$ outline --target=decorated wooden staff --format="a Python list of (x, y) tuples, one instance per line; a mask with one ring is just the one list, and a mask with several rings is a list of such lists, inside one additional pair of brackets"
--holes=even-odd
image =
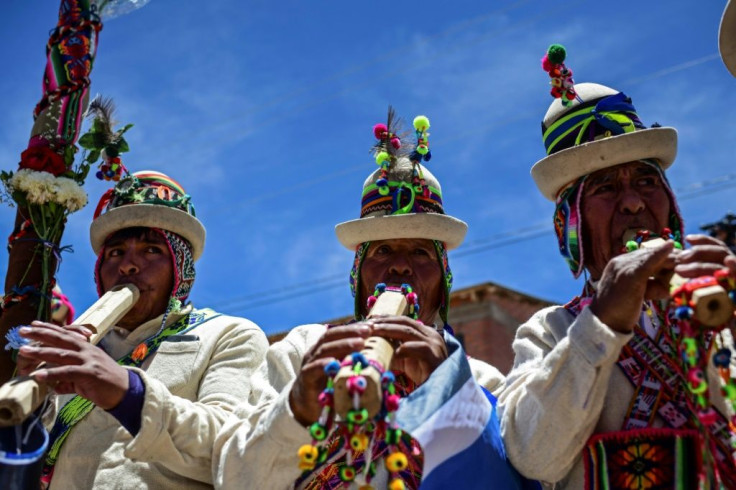
[[(18, 209), (13, 230), (8, 241), (9, 256), (0, 324), (0, 335), (5, 336), (12, 327), (29, 323), (34, 320), (48, 320), (50, 300), (61, 253), (69, 248), (59, 246), (68, 214), (86, 206), (87, 196), (82, 187), (92, 160), (87, 159), (75, 164), (76, 143), (89, 98), (90, 75), (97, 51), (98, 35), (102, 27), (102, 16), (108, 19), (143, 5), (148, 0), (63, 0), (60, 4), (58, 23), (51, 33), (46, 49), (47, 62), (43, 78), (43, 96), (34, 110), (34, 122), (27, 149), (22, 152), (18, 170), (14, 172), (2, 171), (0, 177), (10, 198), (17, 204)], [(0, 354), (0, 383), (8, 380), (14, 372), (13, 354), (3, 350)]]

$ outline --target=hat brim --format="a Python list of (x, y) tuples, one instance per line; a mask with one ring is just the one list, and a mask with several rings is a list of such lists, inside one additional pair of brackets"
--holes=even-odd
[(197, 260), (202, 254), (206, 236), (206, 230), (199, 220), (189, 214), (177, 209), (162, 206), (146, 204), (136, 204), (123, 206), (110, 210), (93, 221), (90, 227), (90, 241), (95, 254), (99, 255), (105, 241), (112, 233), (126, 228), (137, 227), (160, 228), (177, 234), (189, 241), (192, 246), (193, 259)]
[(736, 2), (729, 1), (724, 11), (719, 28), (719, 49), (723, 62), (732, 75), (736, 77)]
[(673, 128), (651, 128), (601, 139), (562, 150), (546, 157), (535, 164), (530, 171), (539, 191), (548, 199), (554, 202), (559, 191), (568, 184), (587, 174), (606, 168), (621, 164), (644, 159), (658, 159), (663, 169), (669, 168), (674, 162), (677, 151), (677, 131)]
[(335, 229), (338, 239), (342, 245), (351, 250), (355, 250), (357, 246), (364, 242), (381, 240), (419, 238), (444, 242), (448, 250), (456, 248), (462, 243), (467, 231), (467, 224), (459, 219), (446, 215), (434, 213), (417, 213), (413, 214), (373, 216), (349, 221), (337, 225)]

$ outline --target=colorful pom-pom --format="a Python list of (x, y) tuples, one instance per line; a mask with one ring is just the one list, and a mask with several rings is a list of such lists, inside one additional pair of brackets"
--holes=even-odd
[(402, 433), (401, 429), (389, 428), (386, 429), (385, 438), (386, 443), (390, 445), (395, 445), (399, 443), (401, 438)]
[(413, 123), (414, 127), (417, 131), (424, 132), (430, 127), (430, 123), (427, 117), (423, 115), (419, 115), (414, 118)]
[(384, 161), (390, 160), (390, 156), (387, 152), (383, 151), (378, 153), (377, 153), (375, 158), (377, 165), (381, 165)]
[(639, 249), (639, 245), (636, 241), (632, 240), (630, 240), (626, 242), (625, 247), (628, 252), (634, 251)]
[(386, 457), (385, 463), (387, 468), (389, 472), (394, 473), (400, 472), (405, 469), (408, 465), (408, 460), (406, 456), (401, 452), (395, 452)]
[(313, 439), (320, 441), (325, 439), (327, 435), (327, 431), (326, 428), (317, 422), (314, 422), (310, 427), (310, 434)]
[(340, 468), (339, 473), (339, 478), (344, 482), (351, 482), (355, 479), (356, 473), (355, 469), (351, 466), (347, 466), (347, 465)]
[(405, 484), (401, 478), (394, 478), (389, 482), (388, 486), (388, 490), (405, 490), (406, 488)]
[(381, 382), (384, 387), (384, 388), (389, 384), (391, 384), (395, 382), (395, 378), (394, 374), (390, 371), (385, 371), (387, 372), (384, 372), (381, 378)]
[(353, 450), (356, 451), (362, 452), (368, 447), (369, 439), (366, 434), (362, 433), (358, 433), (352, 435), (350, 439), (350, 445)]
[(340, 368), (340, 363), (336, 360), (334, 360), (330, 362), (325, 366), (325, 372), (329, 377), (333, 377), (336, 375)]
[(303, 471), (308, 471), (314, 469), (319, 453), (318, 449), (314, 446), (310, 444), (307, 444), (300, 447), (298, 451), (298, 455), (300, 460), (299, 465), (299, 469)]
[(368, 419), (368, 413), (367, 409), (363, 408), (358, 410), (349, 410), (347, 414), (347, 418), (348, 422), (355, 424), (361, 425), (365, 423)]
[(564, 62), (566, 57), (566, 51), (563, 45), (559, 44), (552, 44), (548, 49), (547, 53), (547, 57), (550, 62), (555, 65), (558, 65)]
[(363, 394), (367, 387), (367, 382), (365, 376), (351, 376), (347, 381), (346, 385), (349, 395), (359, 394)]
[(400, 396), (396, 394), (392, 394), (385, 397), (386, 409), (391, 412), (398, 410), (400, 401)]
[(384, 134), (388, 132), (388, 129), (386, 125), (382, 123), (377, 123), (373, 128), (373, 132), (375, 137), (379, 140), (383, 138)]
[(375, 304), (377, 300), (377, 297), (375, 296), (369, 296), (367, 299), (367, 306), (369, 310), (372, 309)]
[(713, 362), (716, 367), (727, 368), (729, 367), (731, 355), (731, 351), (727, 348), (720, 348), (716, 353), (713, 358)]
[(401, 147), (401, 142), (399, 138), (397, 137), (393, 137), (392, 139), (391, 137), (390, 143), (394, 149), (400, 149)]
[(331, 406), (333, 405), (334, 397), (334, 392), (329, 391), (325, 390), (326, 391), (321, 392), (319, 396), (318, 397), (318, 403), (323, 407), (327, 406)]

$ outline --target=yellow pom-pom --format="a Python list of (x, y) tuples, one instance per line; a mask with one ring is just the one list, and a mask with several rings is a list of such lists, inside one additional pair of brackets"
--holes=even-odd
[(376, 159), (376, 163), (377, 165), (381, 165), (382, 163), (390, 158), (390, 156), (387, 152), (383, 151), (377, 154), (375, 158)]
[(310, 444), (304, 444), (298, 451), (298, 455), (300, 459), (299, 465), (299, 469), (303, 471), (308, 470), (314, 469), (319, 453), (318, 448)]
[(397, 478), (392, 480), (391, 481), (388, 485), (388, 489), (391, 490), (405, 490), (406, 487), (402, 479)]
[(423, 115), (421, 115), (414, 118), (413, 124), (416, 130), (421, 131), (425, 131), (430, 127), (430, 123), (428, 118)]
[(386, 457), (385, 462), (387, 468), (389, 472), (394, 473), (398, 472), (406, 468), (408, 464), (407, 457), (401, 452), (395, 452)]
[(351, 436), (350, 441), (351, 448), (355, 451), (363, 451), (368, 447), (369, 439), (366, 434), (362, 433), (358, 433)]

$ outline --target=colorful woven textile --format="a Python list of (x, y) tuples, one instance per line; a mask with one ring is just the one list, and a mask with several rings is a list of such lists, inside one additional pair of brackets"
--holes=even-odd
[[(95, 408), (95, 404), (84, 398), (77, 395), (67, 402), (60, 410), (50, 434), (50, 448), (47, 455), (42, 475), (42, 482), (45, 489), (49, 485), (53, 476), (54, 466), (65, 441), (74, 426)], [(155, 353), (162, 342), (172, 335), (181, 335), (220, 315), (212, 310), (207, 309), (193, 311), (173, 324), (159, 331), (157, 335), (150, 338), (145, 342), (147, 353), (144, 357), (134, 359), (133, 352), (116, 361), (123, 366), (140, 367), (148, 357)]]
[(698, 476), (700, 469), (698, 434), (695, 430), (685, 430), (679, 431), (652, 429), (645, 429), (605, 433), (592, 436), (584, 450), (584, 461), (586, 472), (585, 490), (592, 490), (689, 490), (698, 488)]

